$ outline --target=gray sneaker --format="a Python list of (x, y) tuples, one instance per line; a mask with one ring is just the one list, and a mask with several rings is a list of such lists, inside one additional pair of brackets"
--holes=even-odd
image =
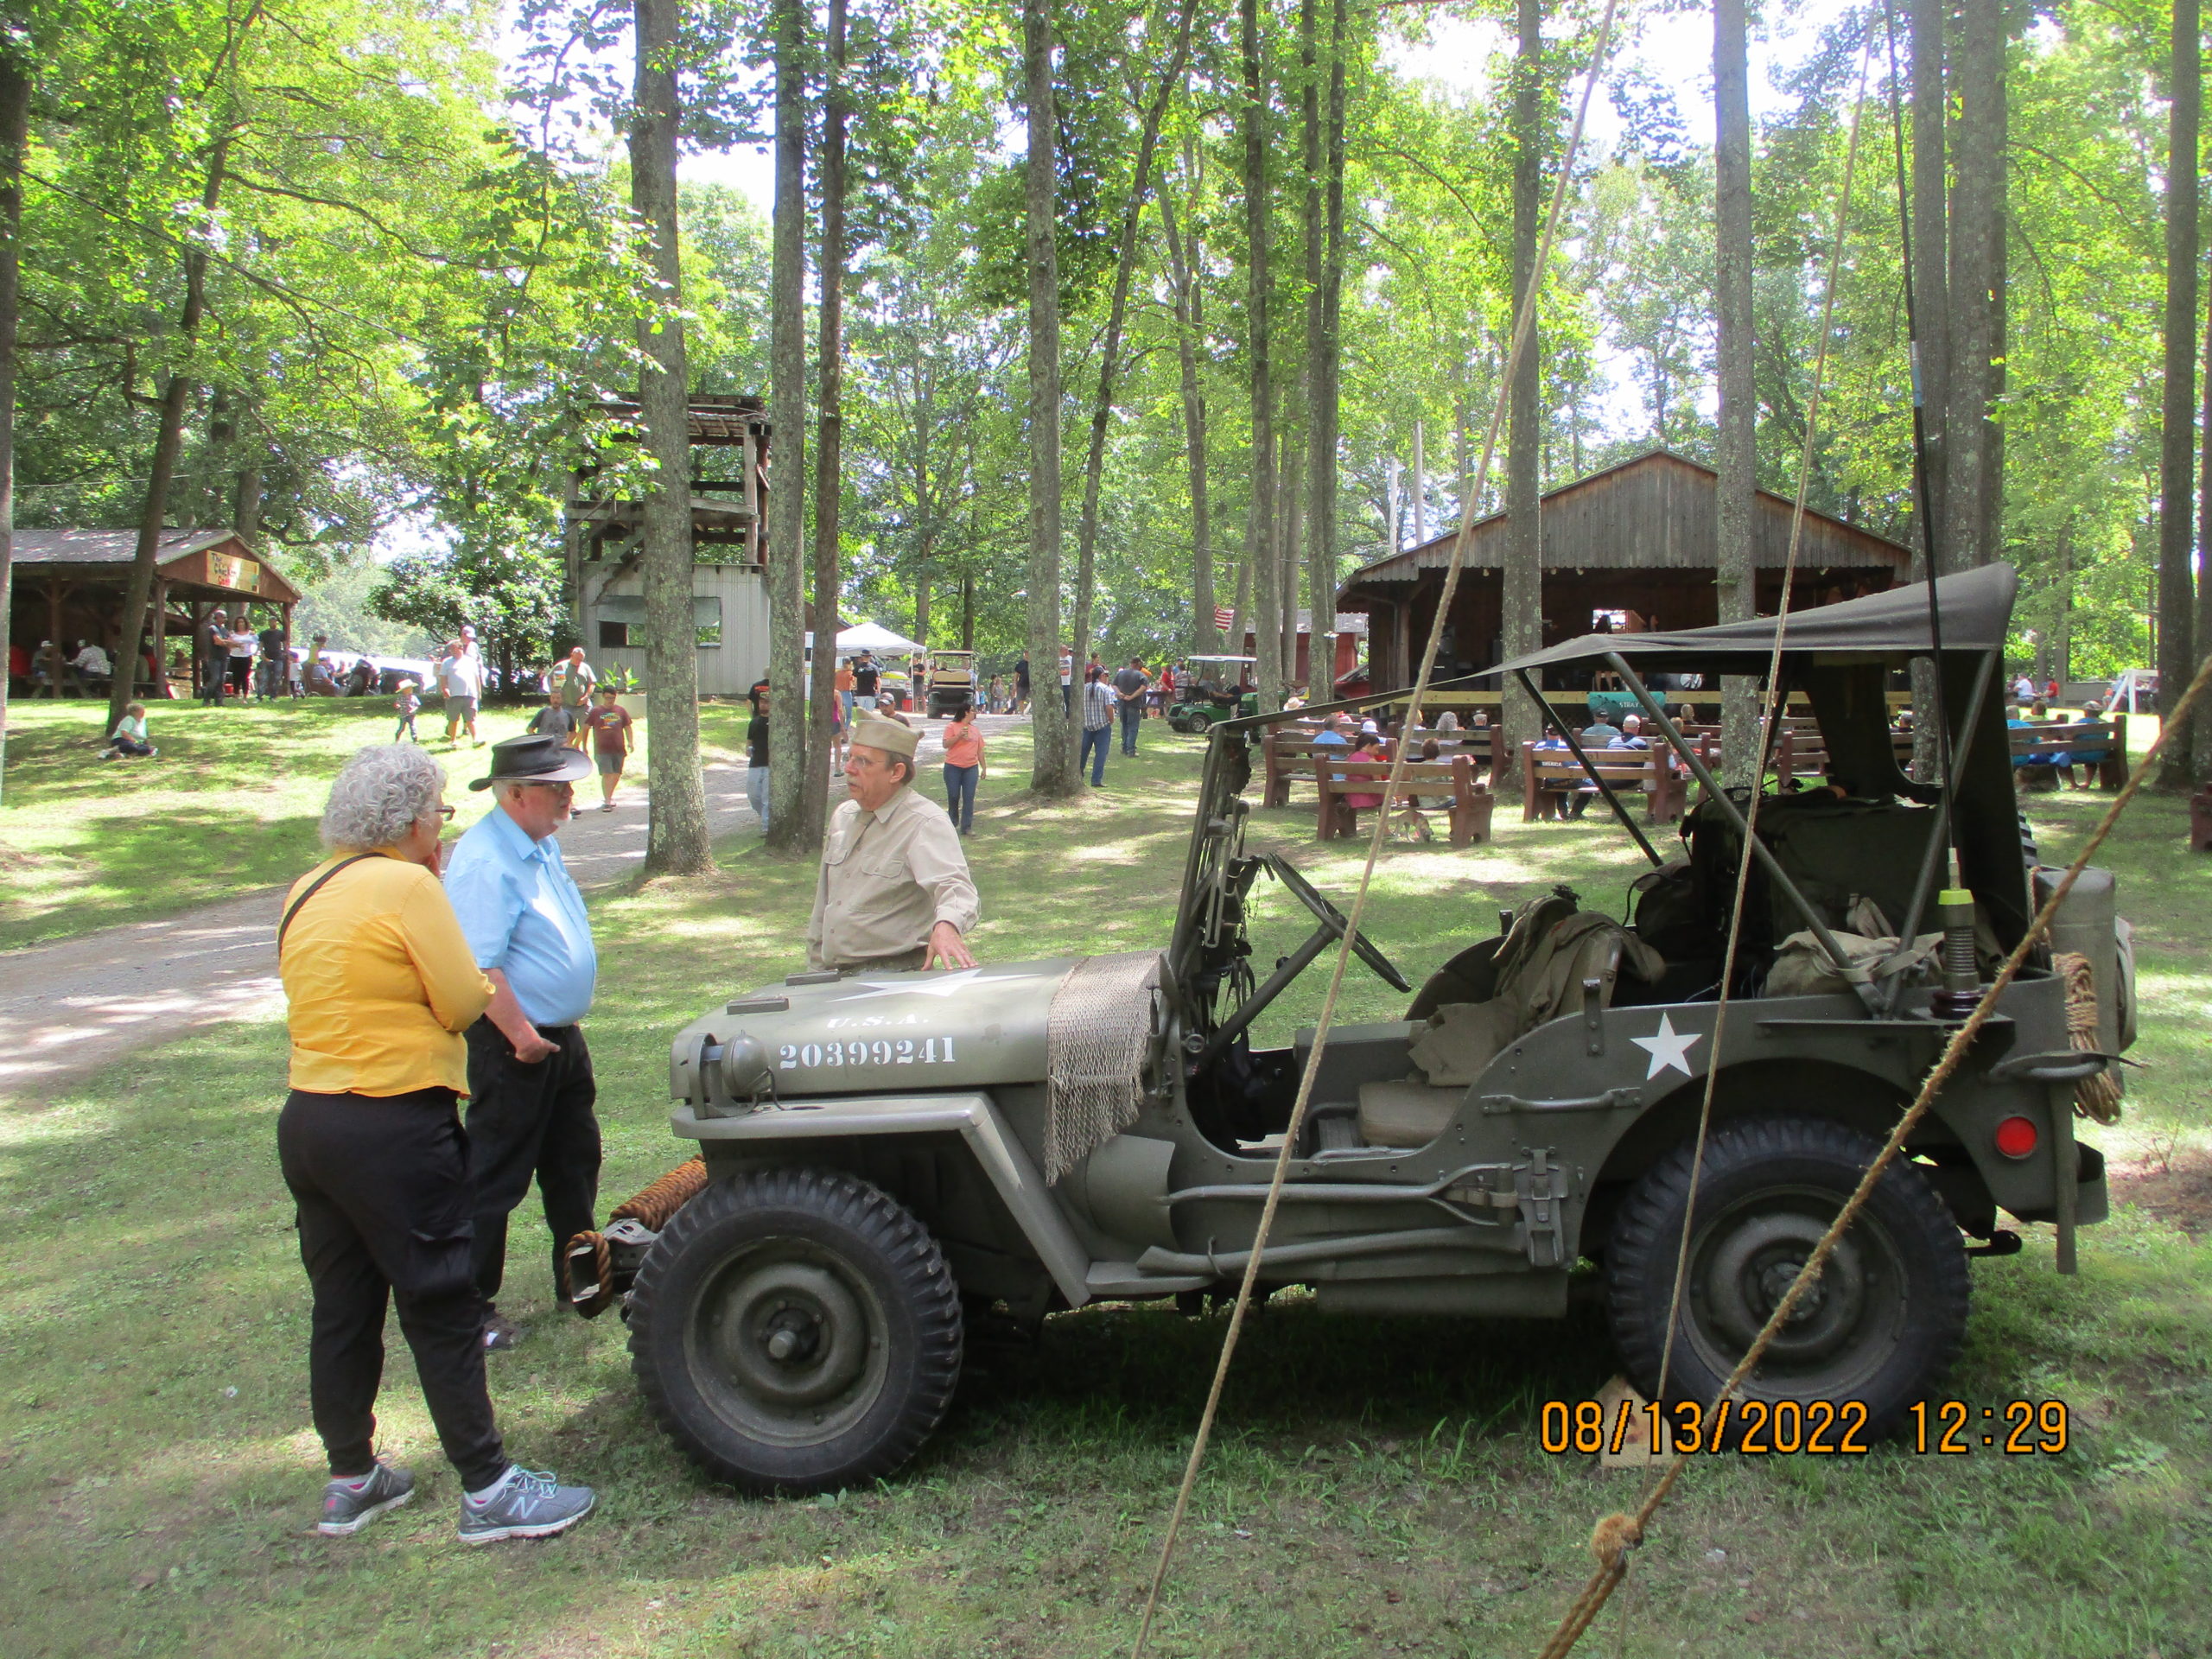
[(516, 1538), (543, 1538), (563, 1533), (586, 1516), (594, 1506), (595, 1496), (588, 1487), (559, 1485), (551, 1471), (531, 1471), (514, 1465), (499, 1487), (480, 1502), (464, 1494), (461, 1505), (460, 1537), (462, 1543), (474, 1544)]
[(414, 1479), (410, 1471), (378, 1462), (363, 1484), (343, 1479), (332, 1479), (326, 1487), (318, 1531), (327, 1536), (350, 1536), (362, 1529), (381, 1513), (408, 1503), (414, 1493)]

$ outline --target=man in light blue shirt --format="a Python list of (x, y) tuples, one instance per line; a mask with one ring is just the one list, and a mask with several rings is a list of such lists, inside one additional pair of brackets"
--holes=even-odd
[(593, 1230), (602, 1142), (595, 1116), (595, 1082), (580, 1021), (591, 1007), (597, 960), (582, 897), (566, 869), (554, 835), (569, 818), (575, 782), (591, 772), (590, 758), (550, 736), (530, 735), (493, 744), (492, 773), (470, 786), (494, 791), (495, 807), (459, 839), (447, 864), (446, 889), (477, 963), (495, 987), (491, 1007), (467, 1032), (469, 1098), (466, 1122), (475, 1194), (473, 1249), (476, 1285), (485, 1301), (486, 1347), (514, 1346), (522, 1332), (495, 1309), (504, 1274), (507, 1217), (522, 1203), (535, 1176), (552, 1240), (556, 1296), (561, 1294), (563, 1251), (575, 1234)]

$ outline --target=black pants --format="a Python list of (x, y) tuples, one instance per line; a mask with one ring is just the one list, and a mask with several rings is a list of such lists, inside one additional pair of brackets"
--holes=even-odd
[(594, 1114), (595, 1084), (583, 1033), (577, 1026), (540, 1028), (542, 1034), (559, 1046), (556, 1052), (534, 1065), (518, 1063), (510, 1042), (488, 1020), (480, 1019), (467, 1033), (471, 1097), (466, 1121), (473, 1155), (475, 1285), (486, 1303), (495, 1300), (503, 1282), (508, 1215), (525, 1198), (534, 1175), (551, 1236), (554, 1294), (559, 1295), (563, 1251), (574, 1234), (593, 1229), (602, 1141)]
[(381, 1382), (387, 1297), (393, 1300), (442, 1447), (471, 1491), (493, 1484), (508, 1466), (486, 1386), (482, 1303), (471, 1280), (469, 1147), (449, 1089), (429, 1089), (391, 1097), (291, 1091), (280, 1116), (277, 1135), (282, 1173), (296, 1201), (301, 1252), (314, 1294), (309, 1368), (313, 1417), (334, 1477), (356, 1478), (373, 1466), (374, 1405)]

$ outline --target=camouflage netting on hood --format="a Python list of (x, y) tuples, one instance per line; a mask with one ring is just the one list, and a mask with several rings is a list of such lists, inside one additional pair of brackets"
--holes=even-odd
[(1162, 957), (1157, 950), (1090, 957), (1070, 971), (1055, 995), (1048, 1020), (1049, 1108), (1045, 1145), (1046, 1181), (1056, 1182), (1136, 1119), (1144, 1095), (1142, 1071), (1153, 1031)]

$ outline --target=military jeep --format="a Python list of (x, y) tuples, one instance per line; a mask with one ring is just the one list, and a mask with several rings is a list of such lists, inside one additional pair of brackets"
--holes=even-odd
[[(2012, 573), (1997, 566), (1940, 584), (1954, 785), (1942, 791), (1904, 774), (1886, 728), (1885, 675), (1929, 649), (1925, 590), (1912, 588), (1793, 615), (1783, 671), (1809, 699), (1830, 758), (1825, 787), (1765, 797), (1726, 1028), (1714, 1025), (1747, 801), (1710, 779), (1671, 856), (1636, 881), (1629, 925), (1558, 888), (1527, 899), (1414, 991), (1375, 939), (1353, 939), (1364, 968), (1412, 997), (1404, 1019), (1331, 1031), (1257, 1282), (1310, 1287), (1323, 1309), (1436, 1316), (1560, 1316), (1578, 1278), (1602, 1293), (1622, 1363), (1649, 1396), (1709, 1401), (1901, 1115), (1999, 956), (2023, 938), (2036, 887), (2022, 848), (1995, 675), (2011, 606)], [(1273, 1050), (1252, 1046), (1251, 1025), (1344, 937), (1346, 918), (1278, 853), (1248, 851), (1246, 786), (1263, 716), (1213, 726), (1173, 936), (1163, 950), (993, 963), (956, 973), (804, 974), (732, 997), (674, 1039), (674, 1129), (699, 1146), (707, 1182), (656, 1234), (632, 1228), (631, 1350), (645, 1395), (665, 1429), (711, 1474), (751, 1491), (804, 1493), (881, 1477), (911, 1456), (941, 1421), (959, 1376), (969, 1317), (1030, 1319), (1094, 1301), (1191, 1296), (1232, 1288), (1243, 1271), (1314, 1031)], [(1860, 1402), (1878, 1433), (1938, 1380), (1961, 1343), (1972, 1255), (2018, 1249), (2002, 1218), (2056, 1224), (2062, 1270), (2070, 1269), (2076, 1228), (2105, 1214), (2102, 1158), (2074, 1137), (2075, 1087), (2107, 1073), (2132, 1037), (2132, 973), (2106, 878), (2074, 890), (2055, 941), (2088, 966), (2035, 956), (1751, 1381), (1761, 1399)], [(1592, 637), (1510, 665), (1541, 696), (1537, 676), (1577, 662), (1611, 665), (1667, 726), (1637, 668), (1764, 674), (1773, 622), (1663, 634)], [(1262, 976), (1246, 923), (1260, 881), (1279, 881), (1312, 915), (1311, 938)], [(2094, 1037), (2069, 1031), (2068, 973), (2094, 980)], [(1694, 1206), (1693, 1153), (1708, 1073), (1718, 1071)], [(1684, 1227), (1690, 1232), (1675, 1342), (1666, 1340)]]

